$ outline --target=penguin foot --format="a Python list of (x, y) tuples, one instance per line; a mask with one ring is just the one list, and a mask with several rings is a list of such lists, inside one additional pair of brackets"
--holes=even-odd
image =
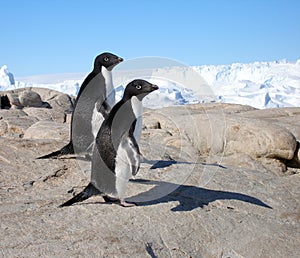
[(124, 207), (133, 207), (137, 205), (135, 203), (131, 203), (127, 202), (123, 199), (120, 199), (120, 205)]

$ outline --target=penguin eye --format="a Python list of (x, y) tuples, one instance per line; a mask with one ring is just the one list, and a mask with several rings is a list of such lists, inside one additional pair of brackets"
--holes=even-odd
[(136, 89), (140, 90), (142, 87), (141, 85), (136, 85)]
[(108, 62), (106, 61), (109, 61), (109, 59), (110, 58), (106, 57), (105, 56), (104, 61)]

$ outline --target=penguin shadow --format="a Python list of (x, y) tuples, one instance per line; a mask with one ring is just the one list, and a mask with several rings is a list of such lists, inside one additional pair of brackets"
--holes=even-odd
[(149, 160), (145, 158), (144, 158), (142, 162), (151, 165), (150, 169), (154, 170), (155, 169), (161, 168), (165, 168), (170, 166), (174, 164), (182, 164), (195, 165), (197, 164), (207, 166), (213, 166), (218, 167), (223, 169), (227, 169), (227, 168), (219, 164), (215, 163), (193, 162), (177, 161), (171, 158), (167, 160)]
[[(272, 207), (263, 202), (257, 198), (252, 196), (236, 192), (213, 190), (195, 186), (191, 185), (180, 185), (173, 183), (162, 181), (139, 179), (132, 179), (131, 182), (140, 184), (155, 185), (154, 187), (147, 191), (128, 198), (127, 197), (127, 201), (135, 202), (138, 206), (149, 206), (158, 204), (163, 203), (167, 203), (175, 201), (180, 202), (177, 206), (171, 209), (171, 211), (191, 211), (197, 208), (202, 208), (213, 202), (217, 200), (236, 200), (256, 205), (267, 208), (272, 209)], [(159, 198), (158, 193), (162, 193), (164, 190), (167, 194)], [(232, 207), (228, 207), (228, 209), (233, 209)], [(151, 199), (150, 197), (154, 197)]]

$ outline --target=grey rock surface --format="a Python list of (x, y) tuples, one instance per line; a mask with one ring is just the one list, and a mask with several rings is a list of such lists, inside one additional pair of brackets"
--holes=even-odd
[(69, 138), (69, 132), (70, 128), (69, 124), (64, 123), (60, 123), (53, 121), (42, 120), (37, 122), (31, 126), (25, 131), (24, 135), (24, 139), (51, 139), (59, 141), (64, 141)]
[(41, 107), (43, 106), (43, 102), (40, 95), (37, 93), (33, 91), (24, 91), (20, 93), (19, 98), (20, 104), (25, 107)]
[[(42, 121), (48, 121), (48, 124), (51, 128), (57, 126), (57, 132), (61, 131), (62, 127), (66, 127), (70, 122), (71, 113), (73, 109), (73, 100), (67, 95), (59, 92), (41, 88), (28, 88), (24, 89), (20, 89), (6, 92), (1, 92), (1, 96), (8, 95), (12, 109), (0, 109), (0, 135), (8, 137), (24, 137), (26, 130), (29, 129), (26, 138), (29, 134), (36, 138), (45, 138), (46, 130), (43, 134), (41, 131), (47, 122), (39, 123)], [(37, 129), (37, 134), (34, 133), (33, 129)], [(56, 138), (61, 138), (63, 137), (56, 136)], [(51, 124), (51, 121), (56, 123)], [(54, 134), (49, 139), (53, 138)]]
[[(287, 170), (286, 164), (292, 161), (295, 163), (297, 159), (297, 145), (299, 141), (297, 121), (300, 108), (282, 109), (273, 109), (267, 112), (266, 110), (255, 110), (246, 106), (226, 104), (200, 104), (176, 108), (167, 108), (153, 111), (149, 117), (153, 124), (148, 125), (151, 129), (155, 124), (159, 124), (161, 130), (168, 130), (172, 137), (178, 139), (186, 139), (194, 145), (198, 150), (199, 154), (212, 162), (216, 162), (229, 165), (234, 165), (252, 169), (271, 169), (276, 173), (280, 173)], [(145, 117), (145, 122), (147, 127), (147, 117)], [(274, 116), (271, 115), (273, 110)]]
[[(54, 120), (48, 109), (40, 108), (18, 110), (0, 110), (0, 146), (0, 214), (1, 218), (0, 243), (2, 257), (227, 257), (300, 257), (300, 233), (300, 181), (299, 166), (289, 167), (287, 163), (295, 158), (299, 139), (293, 128), (295, 117), (300, 109), (286, 110), (282, 116), (277, 115), (281, 109), (271, 110), (267, 117), (260, 115), (266, 111), (238, 105), (220, 104), (205, 104), (154, 110), (145, 110), (140, 148), (144, 158), (140, 171), (127, 188), (128, 200), (135, 201), (139, 206), (128, 208), (106, 203), (100, 196), (93, 197), (80, 204), (65, 208), (57, 208), (60, 204), (82, 190), (89, 180), (81, 165), (81, 159), (39, 160), (35, 158), (59, 148), (68, 142), (68, 123), (57, 115)], [(23, 133), (13, 134), (7, 122), (13, 118), (29, 119), (20, 128)], [(69, 104), (56, 105), (53, 112), (62, 112)], [(57, 93), (49, 92), (57, 100)], [(41, 132), (49, 130), (48, 137)], [(278, 170), (279, 165), (284, 165), (284, 169)], [(47, 100), (40, 94), (43, 101)]]

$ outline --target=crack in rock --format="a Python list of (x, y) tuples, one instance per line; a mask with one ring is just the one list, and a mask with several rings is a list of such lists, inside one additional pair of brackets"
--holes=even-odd
[(65, 164), (63, 167), (55, 171), (51, 174), (42, 179), (43, 182), (48, 182), (46, 181), (50, 180), (54, 178), (58, 178), (61, 177), (65, 174), (68, 169), (68, 168)]

